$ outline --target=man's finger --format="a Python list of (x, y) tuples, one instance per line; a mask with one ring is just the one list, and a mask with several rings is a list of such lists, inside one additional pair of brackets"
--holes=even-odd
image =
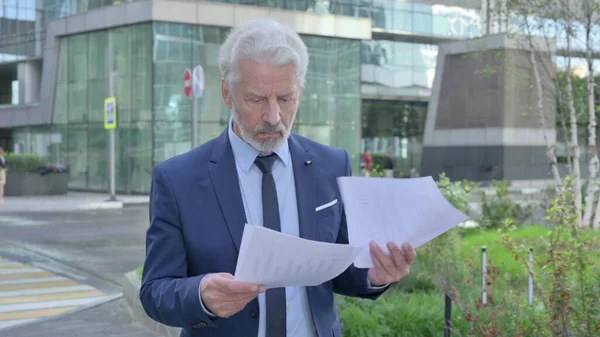
[(412, 265), (412, 264), (416, 258), (416, 253), (412, 246), (407, 243), (405, 243), (402, 245), (404, 252), (405, 259), (407, 263), (407, 264)]
[(264, 291), (264, 286), (248, 282), (244, 282), (233, 280), (226, 280), (223, 284), (222, 291), (226, 293), (232, 294), (259, 293)]
[(373, 261), (378, 260), (379, 264), (378, 268), (383, 272), (390, 276), (394, 274), (395, 267), (393, 262), (381, 248), (378, 245), (374, 244), (370, 247), (372, 247), (372, 257)]
[(387, 242), (387, 247), (391, 253), (392, 259), (395, 265), (398, 270), (402, 270), (406, 269), (408, 264), (406, 260), (405, 256), (401, 249), (394, 243), (392, 242)]

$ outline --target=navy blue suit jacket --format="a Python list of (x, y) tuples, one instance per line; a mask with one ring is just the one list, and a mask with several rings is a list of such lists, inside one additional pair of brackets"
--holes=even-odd
[[(256, 336), (258, 331), (258, 300), (254, 299), (239, 313), (229, 318), (212, 318), (203, 311), (199, 297), (199, 282), (207, 273), (226, 272), (234, 274), (243, 231), (246, 220), (233, 154), (226, 129), (220, 136), (186, 153), (167, 160), (155, 166), (153, 170), (150, 197), (150, 226), (147, 232), (146, 260), (144, 265), (140, 299), (147, 314), (153, 319), (163, 324), (182, 328), (182, 336), (222, 337)], [(346, 151), (317, 143), (292, 133), (289, 140), (295, 178), (301, 238), (343, 244), (348, 244), (347, 228), (342, 202), (316, 213), (315, 207), (340, 198), (336, 177), (351, 174), (351, 162)], [(384, 291), (368, 289), (367, 269), (359, 269), (352, 266), (336, 278), (321, 285), (307, 288), (312, 315), (319, 337), (341, 336), (340, 323), (334, 303), (334, 293), (357, 297), (376, 299)], [(305, 161), (311, 161), (312, 165), (305, 165)]]

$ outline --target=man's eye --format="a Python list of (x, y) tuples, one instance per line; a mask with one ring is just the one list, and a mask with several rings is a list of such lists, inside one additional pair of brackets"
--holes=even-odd
[(251, 101), (255, 103), (259, 103), (263, 100), (260, 98), (252, 98)]

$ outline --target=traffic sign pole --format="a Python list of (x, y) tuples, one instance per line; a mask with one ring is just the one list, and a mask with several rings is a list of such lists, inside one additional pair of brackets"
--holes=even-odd
[[(109, 193), (110, 193), (108, 201), (117, 201), (115, 189), (115, 145), (116, 141), (115, 138), (115, 129), (110, 127), (109, 132), (109, 168), (110, 184)], [(112, 34), (108, 34), (109, 36), (108, 47), (108, 56), (109, 74), (108, 81), (109, 79), (108, 97), (115, 97), (115, 86), (114, 82), (116, 73), (112, 71), (113, 69), (113, 56), (112, 39)]]
[[(109, 201), (117, 201), (115, 189), (115, 164), (116, 162), (115, 157), (116, 137), (114, 127), (109, 130), (109, 137), (110, 159), (110, 192)], [(110, 85), (110, 90), (109, 97), (114, 97), (114, 91), (115, 93), (114, 84), (114, 78), (117, 73), (111, 72), (110, 73), (109, 81)]]

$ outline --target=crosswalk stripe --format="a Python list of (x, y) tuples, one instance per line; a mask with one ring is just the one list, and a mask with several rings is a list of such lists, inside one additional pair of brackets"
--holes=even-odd
[(5, 270), (9, 270), (26, 269), (30, 267), (23, 265), (15, 265), (13, 266), (0, 266), (0, 271)]
[(44, 271), (38, 268), (33, 268), (30, 267), (26, 268), (20, 268), (4, 269), (0, 269), (0, 276), (4, 275), (21, 274), (28, 274), (44, 272)]
[(54, 281), (61, 281), (68, 280), (67, 278), (59, 276), (50, 276), (52, 277), (35, 278), (20, 280), (8, 280), (0, 281), (0, 286), (4, 285), (21, 284), (38, 283)]
[(40, 268), (34, 267), (0, 258), (0, 336), (2, 330), (11, 328), (17, 325), (27, 324), (43, 318), (53, 317), (75, 309), (81, 306), (93, 304), (108, 299), (103, 293), (94, 287), (79, 283), (69, 278), (57, 275), (52, 272), (45, 270), (43, 266)]
[(0, 280), (9, 280), (22, 279), (30, 277), (49, 277), (54, 275), (54, 274), (47, 272), (34, 272), (30, 273), (16, 274), (0, 275)]
[(54, 316), (58, 315), (76, 308), (76, 306), (72, 306), (70, 307), (48, 308), (36, 310), (32, 310), (13, 312), (4, 313), (0, 313), (0, 321), (19, 320), (31, 318), (42, 318)]
[[(0, 298), (0, 305), (5, 304), (9, 304), (26, 303), (43, 301), (60, 300), (73, 299), (91, 297), (96, 296), (100, 296), (103, 294), (95, 289), (90, 291), (72, 292), (65, 293), (45, 294), (24, 296), (8, 297), (4, 298)], [(2, 310), (1, 306), (0, 310)]]
[(8, 291), (24, 289), (42, 288), (49, 287), (58, 287), (76, 285), (77, 283), (73, 281), (67, 280), (62, 281), (55, 281), (36, 283), (30, 282), (32, 283), (16, 284), (0, 285), (0, 291)]
[(0, 262), (0, 269), (4, 269), (19, 268), (31, 268), (30, 266), (26, 265), (16, 262)]
[(95, 290), (95, 288), (87, 285), (76, 285), (72, 286), (54, 287), (42, 288), (22, 289), (18, 290), (8, 291), (0, 291), (0, 298), (4, 297), (25, 296), (35, 295), (52, 294), (71, 292), (82, 291), (86, 291)]
[(47, 309), (61, 307), (73, 306), (77, 306), (89, 304), (99, 299), (98, 296), (93, 297), (74, 299), (61, 300), (47, 301), (32, 303), (3, 304), (0, 308), (0, 314), (5, 313), (19, 311), (23, 311), (37, 309)]

